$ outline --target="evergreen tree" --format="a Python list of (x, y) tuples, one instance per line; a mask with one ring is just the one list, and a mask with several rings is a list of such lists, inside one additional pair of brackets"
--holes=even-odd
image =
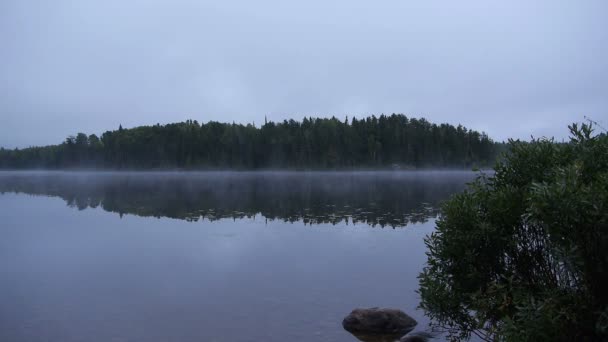
[(397, 167), (401, 168), (444, 167), (470, 168), (491, 165), (504, 145), (493, 142), (486, 134), (447, 124), (435, 125), (424, 119), (409, 118), (404, 115), (393, 114), (367, 117), (363, 119), (339, 120), (335, 118), (305, 118), (300, 122), (291, 119), (276, 123), (265, 118), (264, 125), (258, 128), (251, 124), (223, 123), (211, 121), (200, 125), (196, 120), (164, 125), (144, 126), (126, 129), (120, 125), (118, 130), (104, 132), (100, 137), (81, 133), (67, 138), (62, 144), (13, 150), (0, 150), (0, 168), (66, 168), (101, 167), (117, 169), (182, 168), (212, 169), (217, 168), (246, 169), (275, 168), (308, 169), (347, 168), (378, 168)]

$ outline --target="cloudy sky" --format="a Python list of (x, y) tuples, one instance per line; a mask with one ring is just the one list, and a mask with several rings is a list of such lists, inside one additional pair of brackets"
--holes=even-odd
[(402, 113), (436, 122), (447, 122), (485, 131), (497, 140), (535, 136), (566, 137), (566, 124), (590, 117), (608, 126), (608, 1), (514, 0), (507, 1), (361, 0), (254, 1), (152, 0), (1, 0), (0, 5), (0, 147), (20, 147), (61, 142), (68, 135), (81, 132), (98, 134), (111, 129), (191, 119), (263, 123), (264, 115), (273, 120), (311, 116), (361, 117), (373, 113)]

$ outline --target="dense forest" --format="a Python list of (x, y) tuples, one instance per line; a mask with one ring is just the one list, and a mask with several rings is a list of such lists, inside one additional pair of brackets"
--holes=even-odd
[(459, 168), (481, 167), (492, 165), (503, 145), (494, 142), (485, 134), (459, 126), (447, 124), (433, 124), (424, 119), (409, 118), (400, 114), (393, 114), (341, 121), (336, 118), (304, 118), (302, 122), (291, 120), (278, 123), (267, 121), (259, 128), (252, 124), (243, 124), (211, 122), (200, 124), (195, 120), (164, 125), (144, 126), (105, 132), (100, 137), (81, 133), (68, 137), (62, 144), (11, 150), (0, 148), (0, 168), (8, 169), (35, 168), (52, 168), (171, 169), (251, 169), (274, 168), (307, 169), (346, 168), (390, 168), (454, 167)]

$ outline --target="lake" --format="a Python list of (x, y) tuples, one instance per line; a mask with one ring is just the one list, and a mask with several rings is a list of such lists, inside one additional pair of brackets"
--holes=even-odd
[(0, 172), (0, 341), (149, 341), (357, 341), (341, 327), (341, 321), (353, 308), (375, 306), (400, 308), (420, 322), (416, 330), (424, 330), (428, 321), (418, 309), (417, 277), (426, 259), (423, 237), (433, 231), (439, 204), (476, 177), (473, 172), (427, 171), (395, 172), (73, 172)]

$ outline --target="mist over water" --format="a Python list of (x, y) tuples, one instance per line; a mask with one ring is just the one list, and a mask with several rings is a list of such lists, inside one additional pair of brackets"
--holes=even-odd
[(385, 306), (403, 309), (417, 320), (421, 331), (429, 322), (418, 309), (417, 277), (425, 261), (423, 237), (433, 231), (438, 205), (476, 176), (470, 172), (417, 172), (203, 172), (199, 173), (27, 172), (0, 172), (0, 274), (0, 341), (355, 341), (341, 326), (342, 318), (355, 307)]
[(267, 219), (277, 219), (290, 222), (301, 221), (306, 224), (325, 223), (365, 223), (372, 225), (399, 227), (410, 223), (423, 222), (437, 214), (439, 204), (451, 194), (462, 190), (466, 182), (474, 179), (475, 173), (459, 171), (423, 171), (419, 172), (216, 172), (170, 173), (138, 172), (132, 173), (110, 172), (0, 172), (0, 192), (12, 192), (61, 197), (67, 205), (81, 210), (98, 207), (121, 215), (128, 214), (143, 216), (166, 217), (191, 221), (262, 216)]

